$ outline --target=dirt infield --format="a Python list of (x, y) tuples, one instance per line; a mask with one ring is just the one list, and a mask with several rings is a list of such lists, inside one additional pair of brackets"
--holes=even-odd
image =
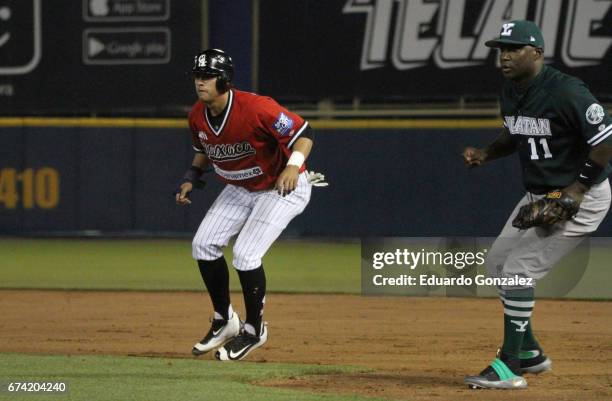
[[(511, 392), (467, 390), (462, 383), (463, 375), (477, 373), (492, 359), (501, 339), (501, 307), (498, 300), (489, 299), (366, 297), (343, 295), (296, 295), (270, 294), (267, 298), (266, 318), (269, 322), (270, 337), (265, 347), (249, 356), (250, 361), (325, 364), (347, 364), (374, 368), (375, 372), (350, 375), (322, 376), (267, 381), (261, 385), (293, 388), (326, 393), (362, 394), (402, 400), (520, 400), (612, 400), (612, 302), (537, 301), (533, 326), (553, 362), (553, 372), (538, 376), (528, 376), (529, 389)], [(209, 301), (205, 293), (90, 292), (26, 291), (2, 290), (0, 294), (0, 352), (14, 352), (50, 354), (107, 354), (148, 356), (189, 357), (192, 344), (204, 335), (208, 327)], [(233, 294), (236, 310), (244, 310), (238, 294)]]

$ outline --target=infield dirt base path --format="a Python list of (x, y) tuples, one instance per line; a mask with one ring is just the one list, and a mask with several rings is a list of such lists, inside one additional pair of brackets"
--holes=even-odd
[[(353, 365), (374, 368), (375, 372), (346, 375), (316, 376), (266, 381), (260, 385), (300, 389), (313, 392), (369, 395), (402, 400), (612, 400), (612, 302), (537, 301), (533, 326), (552, 361), (554, 371), (538, 376), (527, 375), (529, 389), (516, 391), (468, 390), (463, 383), (463, 375), (478, 373), (493, 357), (502, 337), (501, 306), (496, 299), (365, 297), (346, 295), (298, 295), (268, 294), (265, 313), (270, 335), (266, 345), (249, 356), (249, 361)], [(189, 293), (45, 291), (2, 290), (0, 294), (0, 352), (17, 352), (33, 354), (105, 354), (191, 358), (190, 351), (193, 344), (205, 334), (209, 326), (210, 306), (207, 293)], [(244, 311), (240, 294), (232, 294), (236, 311)]]

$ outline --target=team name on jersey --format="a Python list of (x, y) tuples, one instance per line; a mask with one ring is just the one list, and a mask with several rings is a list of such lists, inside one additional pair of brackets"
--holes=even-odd
[(549, 119), (544, 118), (540, 118), (520, 116), (517, 117), (513, 116), (504, 116), (505, 124), (504, 124), (512, 135), (542, 136), (552, 136)]
[(240, 159), (255, 154), (256, 151), (248, 141), (231, 144), (219, 144), (215, 145), (209, 144), (205, 144), (205, 151), (208, 157), (212, 160), (218, 162), (222, 161), (235, 160)]

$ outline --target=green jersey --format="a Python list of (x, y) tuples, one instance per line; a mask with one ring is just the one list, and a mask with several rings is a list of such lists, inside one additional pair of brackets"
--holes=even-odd
[[(528, 88), (522, 93), (518, 92), (510, 80), (504, 83), (500, 104), (505, 129), (510, 133), (517, 146), (522, 169), (523, 182), (527, 190), (534, 193), (543, 193), (553, 189), (563, 188), (575, 181), (592, 147), (604, 142), (612, 144), (612, 120), (605, 109), (590, 92), (584, 83), (576, 78), (562, 73), (551, 67), (545, 66)], [(612, 169), (609, 164), (596, 182), (601, 182), (606, 179)]]

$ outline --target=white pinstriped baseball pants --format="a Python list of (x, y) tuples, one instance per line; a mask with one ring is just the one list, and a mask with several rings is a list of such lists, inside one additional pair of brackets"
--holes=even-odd
[(312, 186), (307, 182), (306, 174), (302, 172), (299, 176), (296, 189), (285, 197), (281, 197), (275, 190), (251, 192), (241, 187), (229, 184), (221, 192), (207, 213), (200, 225), (192, 243), (193, 258), (197, 260), (215, 260), (222, 256), (222, 250), (228, 243), (231, 238), (238, 234), (233, 250), (233, 264), (237, 270), (247, 271), (255, 269), (262, 265), (261, 259), (293, 218), (300, 214), (304, 210), (310, 199)]

